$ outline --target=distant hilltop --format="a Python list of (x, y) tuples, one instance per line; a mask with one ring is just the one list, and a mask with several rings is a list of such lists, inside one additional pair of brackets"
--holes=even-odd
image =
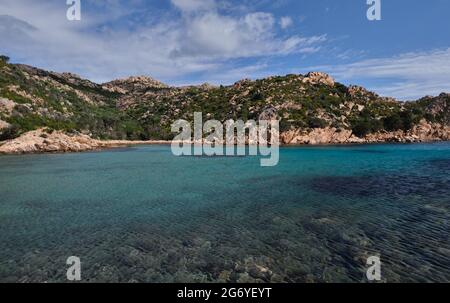
[(223, 122), (229, 119), (256, 119), (267, 110), (280, 120), (281, 138), (284, 144), (317, 144), (383, 142), (415, 142), (441, 140), (449, 140), (450, 108), (450, 94), (444, 93), (435, 97), (427, 97), (411, 102), (400, 102), (392, 98), (381, 97), (375, 93), (358, 86), (345, 86), (324, 73), (316, 72), (300, 75), (275, 76), (257, 80), (245, 79), (228, 86), (214, 86), (206, 84), (198, 86), (172, 87), (146, 76), (133, 77), (97, 84), (71, 73), (57, 73), (19, 64), (10, 64), (7, 57), (0, 56), (0, 141), (14, 139), (28, 132), (44, 128), (68, 133), (84, 135), (101, 140), (169, 140), (175, 135), (171, 133), (171, 123), (178, 119), (192, 120), (194, 112), (202, 112), (205, 119), (215, 119)]

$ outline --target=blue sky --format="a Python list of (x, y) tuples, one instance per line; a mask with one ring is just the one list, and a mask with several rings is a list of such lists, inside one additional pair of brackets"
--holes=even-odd
[(381, 94), (406, 100), (450, 90), (450, 0), (381, 0), (382, 21), (368, 21), (366, 15), (368, 7), (366, 0), (245, 0), (241, 1), (227, 0), (81, 0), (81, 21), (68, 21), (66, 17), (67, 5), (65, 0), (0, 0), (0, 52), (10, 56), (14, 62), (24, 63), (60, 72), (66, 71), (73, 72), (97, 82), (103, 82), (132, 75), (147, 75), (173, 85), (199, 84), (205, 82), (216, 84), (230, 84), (243, 78), (259, 78), (271, 75), (317, 71), (327, 72), (342, 83), (362, 85)]

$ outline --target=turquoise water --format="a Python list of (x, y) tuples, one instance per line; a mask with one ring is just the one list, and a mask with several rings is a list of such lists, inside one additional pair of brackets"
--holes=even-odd
[(0, 156), (0, 282), (53, 282), (66, 280), (66, 259), (70, 256), (81, 257), (83, 282), (306, 282), (365, 282), (366, 260), (371, 255), (381, 256), (383, 281), (392, 282), (450, 282), (450, 143), (416, 145), (384, 145), (329, 147), (282, 147), (279, 166), (261, 168), (258, 157), (173, 157), (168, 146), (144, 146), (90, 153), (10, 156)]

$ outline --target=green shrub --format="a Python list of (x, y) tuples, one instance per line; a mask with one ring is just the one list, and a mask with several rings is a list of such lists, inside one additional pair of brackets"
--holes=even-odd
[(395, 113), (383, 119), (384, 128), (389, 131), (393, 131), (402, 130), (406, 131), (412, 128), (413, 126), (417, 121), (418, 120), (414, 118), (413, 114), (409, 111), (405, 111), (403, 112)]
[(363, 118), (353, 121), (352, 126), (352, 131), (354, 135), (361, 138), (371, 133), (374, 133), (381, 130), (383, 128), (383, 124), (380, 120), (366, 117), (361, 117)]
[(5, 64), (6, 64), (8, 63), (10, 59), (9, 57), (4, 55), (0, 55), (0, 62), (1, 62)]
[(10, 127), (0, 130), (0, 141), (10, 140), (11, 139), (17, 138), (20, 134), (20, 130), (18, 126), (14, 125), (10, 126)]
[(253, 93), (251, 99), (253, 101), (260, 101), (264, 100), (265, 96), (263, 95), (265, 94), (260, 91), (257, 91)]
[(316, 117), (308, 117), (307, 119), (307, 123), (308, 127), (313, 128), (324, 128), (328, 126), (328, 123), (324, 120), (320, 118)]
[(384, 126), (387, 131), (395, 131), (401, 129), (403, 126), (403, 122), (398, 113), (395, 113), (383, 119)]

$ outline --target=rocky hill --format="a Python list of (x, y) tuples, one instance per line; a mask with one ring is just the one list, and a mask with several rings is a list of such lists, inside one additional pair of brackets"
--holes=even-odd
[(314, 144), (393, 141), (408, 142), (450, 140), (450, 95), (444, 93), (436, 97), (427, 97), (411, 102), (400, 102), (390, 98), (384, 98), (361, 87), (353, 86), (348, 87), (336, 82), (328, 75), (316, 72), (305, 75), (276, 76), (258, 80), (242, 80), (230, 86), (216, 86), (207, 85), (183, 87), (172, 87), (148, 77), (133, 77), (102, 84), (97, 84), (70, 73), (56, 73), (18, 64), (10, 64), (7, 57), (1, 56), (0, 61), (0, 141), (12, 139), (28, 132), (43, 128), (105, 140), (169, 140), (175, 135), (170, 132), (171, 123), (178, 119), (192, 120), (194, 111), (203, 112), (205, 119), (216, 119), (222, 121), (229, 119), (257, 119), (263, 113), (269, 111), (280, 118), (281, 137), (284, 144)]

